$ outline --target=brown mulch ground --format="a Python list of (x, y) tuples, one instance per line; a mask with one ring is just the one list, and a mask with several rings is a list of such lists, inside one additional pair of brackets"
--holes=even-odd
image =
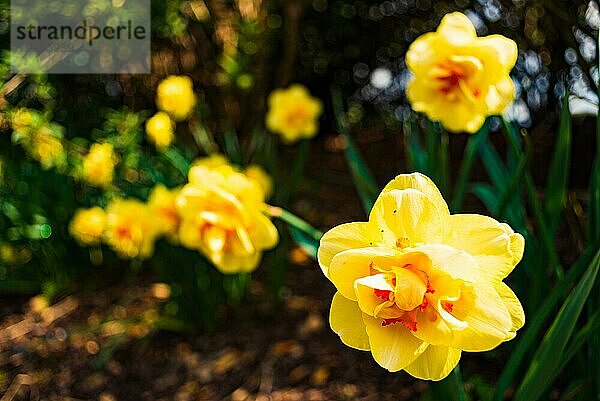
[(179, 400), (404, 400), (415, 399), (427, 387), (425, 383), (410, 379), (406, 374), (391, 374), (377, 366), (368, 353), (347, 349), (330, 330), (327, 322), (328, 304), (334, 289), (326, 283), (320, 286), (321, 272), (312, 264), (294, 267), (289, 282), (295, 281), (298, 285), (289, 289), (284, 301), (276, 305), (260, 283), (252, 282), (250, 298), (240, 311), (229, 311), (215, 334), (193, 336), (149, 329), (157, 304), (161, 302), (159, 288), (150, 284), (111, 288), (98, 293), (66, 298), (49, 307), (37, 305), (38, 297), (23, 304), (23, 313), (13, 313), (3, 318), (0, 327), (0, 368), (6, 392), (2, 400)]

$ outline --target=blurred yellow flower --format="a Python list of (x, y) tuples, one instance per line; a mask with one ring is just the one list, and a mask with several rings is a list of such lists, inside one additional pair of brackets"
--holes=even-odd
[(114, 174), (114, 168), (118, 161), (118, 159), (111, 144), (105, 143), (104, 144), (96, 143), (91, 146), (88, 154), (85, 157), (83, 161), (83, 177), (85, 181), (94, 186), (101, 187), (106, 187), (112, 182)]
[(148, 206), (144, 203), (138, 200), (132, 199), (116, 199), (109, 204), (106, 211), (107, 215), (107, 223), (104, 235), (104, 240), (108, 245), (112, 249), (122, 258), (135, 258), (146, 259), (152, 256), (154, 249), (154, 244), (159, 231), (155, 221), (155, 217)]
[(158, 228), (157, 230), (159, 235), (166, 235), (169, 240), (173, 242), (177, 242), (177, 237), (180, 219), (176, 204), (176, 199), (179, 193), (179, 189), (170, 190), (163, 185), (158, 184), (154, 187), (148, 199), (148, 205), (156, 222)]
[(247, 167), (244, 172), (247, 177), (256, 181), (261, 187), (265, 195), (265, 199), (267, 199), (271, 196), (272, 192), (273, 184), (272, 179), (266, 171), (259, 165), (254, 164)]
[(101, 207), (93, 207), (86, 209), (78, 209), (75, 213), (69, 225), (69, 234), (80, 243), (87, 246), (99, 244), (102, 239), (106, 223), (106, 213)]
[(224, 155), (217, 153), (213, 153), (208, 156), (195, 159), (192, 163), (192, 166), (202, 166), (210, 169), (225, 165), (229, 165), (229, 161)]
[(414, 76), (407, 86), (407, 96), (414, 110), (425, 113), (431, 120), (441, 122), (448, 131), (475, 133), (483, 124), (487, 116), (501, 114), (515, 97), (514, 85), (509, 75), (517, 59), (517, 46), (514, 41), (500, 35), (478, 37), (472, 23), (463, 13), (455, 12), (446, 15), (442, 20), (436, 32), (426, 33), (415, 40), (411, 45), (406, 55), (406, 64)]
[(175, 137), (174, 134), (175, 125), (166, 112), (158, 112), (146, 121), (146, 133), (149, 140), (153, 143), (159, 151), (163, 151), (170, 146)]
[(43, 126), (31, 135), (31, 142), (27, 146), (27, 152), (31, 157), (40, 162), (43, 169), (49, 169), (55, 167), (63, 167), (66, 162), (66, 153), (60, 139), (54, 136), (51, 130), (47, 126)]
[(258, 182), (248, 177), (229, 164), (215, 163), (222, 159), (213, 156), (212, 159), (198, 161), (189, 171), (189, 183), (183, 187), (177, 200), (177, 206), (182, 219), (179, 232), (179, 238), (182, 245), (191, 249), (197, 249), (203, 254), (223, 273), (249, 272), (257, 267), (263, 251), (274, 247), (278, 241), (278, 233), (274, 225), (263, 213), (265, 197), (265, 191)]
[(164, 111), (169, 114), (174, 121), (183, 121), (189, 116), (196, 104), (196, 97), (193, 91), (193, 84), (191, 79), (187, 76), (169, 76), (160, 82), (157, 88), (156, 104), (158, 109)]
[(34, 112), (26, 108), (20, 108), (13, 113), (11, 117), (11, 122), (12, 128), (16, 131), (20, 131), (28, 128), (32, 125), (34, 118)]
[(346, 345), (362, 350), (369, 350), (380, 365), (391, 371), (404, 370), (414, 377), (439, 381), (447, 376), (459, 361), (462, 351), (487, 351), (513, 338), (524, 323), (525, 318), (522, 306), (512, 291), (502, 280), (512, 271), (523, 255), (524, 239), (507, 225), (485, 216), (474, 214), (450, 214), (447, 205), (435, 185), (423, 174), (398, 175), (379, 195), (367, 221), (343, 224), (332, 229), (322, 237), (318, 253), (319, 263), (324, 273), (337, 288), (330, 310), (330, 325)]
[(320, 100), (311, 96), (307, 89), (303, 86), (298, 84), (294, 84), (286, 89), (277, 89), (272, 92), (268, 99), (269, 109), (266, 118), (266, 122), (267, 128), (273, 132), (280, 134), (285, 143), (292, 143), (304, 138), (310, 138), (316, 135), (318, 128), (318, 119), (322, 111), (322, 104)]

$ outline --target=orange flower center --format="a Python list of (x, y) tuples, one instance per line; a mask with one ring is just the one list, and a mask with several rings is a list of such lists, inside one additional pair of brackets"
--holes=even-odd
[(436, 65), (430, 72), (430, 76), (435, 84), (437, 91), (444, 95), (448, 101), (453, 101), (458, 100), (461, 93), (467, 100), (474, 102), (481, 94), (481, 90), (474, 83), (476, 76), (482, 72), (483, 68), (481, 61), (474, 57), (454, 55)]
[(298, 127), (304, 124), (308, 117), (307, 110), (303, 107), (297, 107), (287, 112), (285, 117), (285, 121), (287, 126), (294, 127)]
[[(383, 274), (385, 279), (394, 290), (373, 289), (374, 295), (383, 301), (378, 313), (382, 318), (381, 326), (386, 326), (399, 323), (411, 331), (417, 332), (417, 317), (419, 313), (426, 313), (431, 321), (436, 321), (438, 313), (434, 307), (439, 299), (434, 295), (436, 291), (433, 287), (428, 273), (411, 264), (404, 264), (398, 271), (383, 270), (371, 263), (369, 267), (371, 275)], [(440, 305), (447, 313), (452, 313), (455, 303), (445, 300), (441, 300)], [(415, 296), (419, 297), (415, 303)]]

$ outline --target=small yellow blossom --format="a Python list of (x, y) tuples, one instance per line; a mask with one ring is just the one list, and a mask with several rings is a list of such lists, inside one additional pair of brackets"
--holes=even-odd
[(93, 207), (86, 209), (78, 209), (75, 213), (69, 225), (69, 231), (72, 237), (76, 239), (80, 243), (87, 246), (99, 244), (103, 237), (104, 230), (106, 225), (106, 213), (101, 207)]
[(179, 238), (183, 246), (201, 251), (222, 273), (250, 272), (257, 267), (263, 251), (274, 247), (278, 241), (278, 233), (274, 225), (263, 213), (265, 197), (265, 192), (258, 182), (248, 177), (229, 164), (216, 163), (221, 159), (213, 157), (212, 159), (199, 161), (189, 171), (189, 183), (183, 187), (177, 200), (177, 205), (182, 219), (179, 232)]
[(120, 257), (129, 259), (134, 258), (146, 259), (152, 256), (154, 249), (154, 244), (158, 233), (158, 229), (155, 221), (155, 217), (148, 206), (144, 203), (138, 200), (132, 199), (116, 199), (109, 204), (106, 211), (107, 215), (107, 223), (104, 235), (104, 240)]
[(193, 91), (193, 84), (191, 79), (186, 76), (169, 76), (160, 82), (157, 88), (156, 104), (158, 109), (164, 111), (169, 114), (174, 121), (183, 121), (189, 116), (196, 104), (196, 97)]
[(32, 134), (30, 143), (26, 145), (27, 152), (31, 157), (40, 162), (42, 168), (46, 170), (55, 167), (63, 167), (66, 162), (66, 153), (60, 139), (53, 135), (52, 131), (47, 126), (43, 126)]
[(407, 86), (407, 96), (414, 110), (425, 113), (431, 120), (438, 121), (449, 131), (475, 133), (483, 124), (487, 116), (501, 114), (515, 97), (515, 88), (509, 74), (517, 59), (517, 47), (514, 41), (500, 35), (478, 37), (472, 23), (463, 13), (455, 12), (446, 15), (442, 20), (436, 32), (426, 33), (415, 40), (411, 45), (406, 55), (406, 64), (414, 76)]
[(450, 214), (447, 205), (435, 185), (424, 174), (399, 175), (387, 185), (379, 196), (367, 221), (343, 224), (332, 229), (322, 237), (318, 253), (319, 263), (324, 273), (337, 288), (330, 310), (330, 326), (347, 346), (362, 350), (369, 350), (380, 365), (391, 371), (404, 370), (414, 377), (439, 381), (447, 376), (459, 361), (462, 351), (476, 352), (489, 350), (514, 337), (525, 321), (523, 309), (517, 297), (503, 281), (521, 259), (524, 248), (524, 239), (507, 225), (485, 216), (474, 214)]
[(118, 159), (111, 144), (105, 143), (94, 143), (91, 147), (83, 162), (83, 177), (85, 181), (94, 186), (101, 187), (106, 187), (112, 182), (114, 174), (114, 168), (117, 163)]
[(166, 112), (158, 112), (146, 121), (146, 133), (149, 140), (155, 144), (156, 148), (160, 151), (164, 150), (170, 146), (175, 137), (174, 133), (175, 125)]
[(164, 185), (159, 184), (154, 187), (148, 200), (148, 205), (156, 221), (159, 235), (165, 235), (173, 242), (177, 242), (177, 235), (179, 227), (180, 217), (176, 205), (176, 199), (179, 193), (179, 189), (168, 190)]
[(294, 84), (286, 89), (277, 89), (272, 92), (268, 99), (269, 109), (266, 118), (266, 124), (268, 129), (281, 135), (284, 142), (288, 143), (292, 143), (304, 138), (310, 138), (316, 135), (318, 128), (318, 119), (322, 111), (322, 104), (320, 100), (311, 96), (307, 89), (303, 86), (298, 84)]
[(11, 119), (11, 123), (12, 127), (15, 131), (19, 131), (24, 130), (30, 127), (33, 123), (37, 113), (33, 111), (26, 108), (21, 108), (12, 114)]

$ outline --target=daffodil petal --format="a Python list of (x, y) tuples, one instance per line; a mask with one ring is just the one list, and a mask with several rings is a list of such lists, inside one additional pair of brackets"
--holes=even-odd
[(392, 249), (384, 248), (361, 248), (348, 250), (338, 253), (332, 260), (329, 269), (329, 277), (340, 293), (345, 297), (351, 300), (356, 300), (354, 286), (354, 282), (358, 279), (371, 275), (370, 268), (371, 264), (381, 267), (388, 268), (392, 265), (400, 253)]
[(462, 250), (443, 244), (424, 244), (414, 248), (415, 251), (422, 252), (428, 256), (435, 271), (439, 271), (456, 279), (460, 279), (469, 282), (477, 282), (481, 277), (477, 263), (473, 257), (468, 253)]
[[(354, 285), (355, 292), (358, 305), (361, 311), (371, 316), (376, 316), (383, 303), (394, 304), (386, 299), (385, 300), (375, 295), (375, 290), (386, 291), (393, 293), (394, 289), (383, 274), (375, 274), (377, 275), (368, 276), (355, 280)], [(381, 315), (379, 317), (385, 318), (393, 316), (385, 316)]]
[(471, 352), (486, 351), (494, 348), (501, 343), (514, 338), (513, 325), (513, 318), (510, 313), (507, 306), (495, 288), (480, 284), (472, 287), (473, 293), (465, 296), (468, 301), (454, 303), (452, 314), (457, 319), (466, 323), (466, 327), (461, 330), (454, 330), (452, 341), (446, 345)]
[(363, 314), (363, 319), (369, 339), (370, 346), (373, 356), (377, 363), (391, 372), (395, 372), (403, 369), (419, 357), (427, 348), (428, 344), (413, 336), (411, 332), (401, 324), (394, 324), (386, 326), (381, 325), (382, 320)]
[(477, 41), (477, 46), (488, 46), (494, 49), (497, 54), (497, 59), (501, 65), (510, 71), (515, 64), (518, 56), (518, 51), (517, 44), (512, 40), (501, 35), (491, 35), (479, 38)]
[(369, 339), (366, 330), (362, 317), (362, 313), (357, 303), (346, 298), (336, 291), (333, 298), (330, 310), (329, 322), (332, 329), (340, 338), (344, 344), (350, 347), (361, 350), (370, 350)]
[(276, 246), (279, 240), (279, 235), (276, 228), (269, 218), (260, 212), (257, 212), (254, 217), (254, 223), (250, 232), (250, 235), (252, 239), (252, 243), (259, 249), (270, 249)]
[(443, 214), (449, 215), (449, 209), (439, 190), (430, 178), (420, 173), (414, 173), (410, 174), (402, 174), (397, 176), (385, 186), (382, 192), (387, 192), (395, 189), (397, 190), (414, 189), (422, 193), (431, 200), (440, 211)]
[(441, 241), (443, 237), (443, 227), (447, 216), (437, 206), (434, 202), (423, 193), (411, 188), (401, 190), (394, 189), (380, 194), (369, 216), (369, 229), (373, 236), (380, 235), (386, 245), (393, 247), (400, 243), (404, 247), (416, 243), (436, 243)]
[(503, 280), (514, 268), (523, 255), (524, 241), (522, 236), (513, 232), (509, 226), (500, 223), (490, 217), (474, 214), (457, 214), (450, 216), (447, 233), (443, 242), (453, 247), (468, 252), (475, 260), (481, 275), (496, 280)]
[(324, 234), (320, 241), (317, 257), (320, 266), (327, 277), (330, 264), (334, 256), (343, 251), (355, 248), (362, 248), (370, 246), (370, 241), (368, 237), (368, 223), (363, 222), (350, 223), (342, 224), (331, 229)]
[(502, 282), (496, 285), (496, 289), (502, 300), (507, 308), (512, 320), (512, 326), (510, 331), (514, 333), (525, 325), (525, 316), (523, 308), (520, 302), (514, 293), (505, 283)]
[(437, 31), (449, 44), (456, 46), (464, 46), (473, 42), (476, 37), (476, 32), (474, 26), (467, 16), (459, 12), (454, 12), (445, 15), (441, 21)]
[(459, 362), (461, 355), (461, 350), (442, 346), (429, 345), (425, 351), (414, 361), (403, 369), (414, 377), (424, 380), (429, 380), (438, 381), (443, 379), (449, 375), (452, 370)]

